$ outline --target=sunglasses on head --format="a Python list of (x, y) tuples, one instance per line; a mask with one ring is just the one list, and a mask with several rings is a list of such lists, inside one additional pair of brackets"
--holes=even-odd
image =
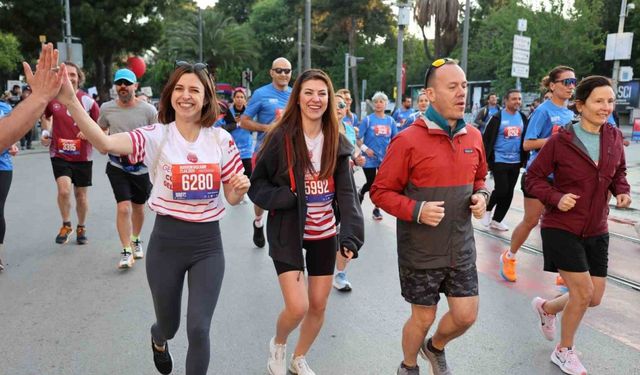
[(200, 63), (190, 63), (186, 61), (175, 61), (174, 68), (180, 67), (184, 67), (192, 71), (198, 72), (199, 71), (204, 70), (208, 70), (208, 64), (199, 62)]
[(337, 107), (339, 109), (344, 109), (348, 106), (343, 102), (338, 102)]
[(278, 74), (287, 74), (287, 75), (291, 73), (292, 69), (284, 68), (272, 68), (273, 71)]
[(427, 70), (426, 74), (425, 75), (425, 83), (428, 82), (429, 77), (435, 69), (439, 68), (447, 63), (456, 60), (449, 58), (441, 58), (432, 62), (432, 63)]
[(567, 79), (557, 80), (553, 82), (556, 83), (561, 83), (565, 86), (572, 86), (570, 85), (576, 86), (577, 84), (577, 79), (575, 78), (565, 78)]
[(124, 85), (128, 87), (129, 86), (135, 84), (127, 80), (123, 79), (120, 79), (116, 81), (113, 83), (117, 86), (119, 86)]

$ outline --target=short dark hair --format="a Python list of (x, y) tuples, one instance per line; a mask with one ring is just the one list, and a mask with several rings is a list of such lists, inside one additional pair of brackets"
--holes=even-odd
[(575, 92), (575, 101), (579, 101), (585, 103), (588, 98), (591, 94), (594, 89), (600, 87), (606, 86), (613, 87), (610, 79), (603, 76), (595, 75), (593, 76), (589, 76), (583, 79), (576, 85)]
[(505, 94), (505, 98), (508, 100), (511, 94), (516, 93), (520, 93), (522, 92), (518, 89), (509, 89)]
[(220, 109), (215, 95), (214, 84), (209, 74), (207, 69), (197, 69), (191, 64), (179, 66), (175, 69), (169, 78), (162, 91), (159, 104), (158, 119), (162, 124), (168, 124), (175, 121), (175, 110), (172, 106), (171, 101), (172, 93), (180, 78), (185, 74), (195, 74), (204, 86), (204, 97), (203, 106), (201, 111), (200, 124), (203, 127), (209, 127), (213, 125), (220, 112)]
[(403, 94), (402, 100), (403, 102), (408, 99), (412, 99), (411, 95), (407, 94), (405, 94), (404, 96)]

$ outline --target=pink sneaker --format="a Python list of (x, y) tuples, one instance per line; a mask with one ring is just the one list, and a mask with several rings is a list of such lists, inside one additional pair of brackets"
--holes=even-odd
[(546, 339), (550, 341), (554, 340), (556, 331), (556, 315), (548, 314), (543, 310), (542, 305), (547, 301), (539, 297), (536, 297), (532, 300), (531, 305), (534, 311), (537, 315), (540, 320), (539, 328), (542, 334)]
[(579, 358), (574, 349), (562, 348), (562, 349), (557, 346), (551, 355), (551, 361), (559, 367), (564, 373), (572, 375), (587, 375), (587, 371), (581, 363)]

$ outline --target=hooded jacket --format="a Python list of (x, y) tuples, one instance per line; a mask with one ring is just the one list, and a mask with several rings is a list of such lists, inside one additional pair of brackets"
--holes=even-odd
[[(600, 128), (600, 155), (597, 165), (590, 157), (585, 147), (575, 133), (574, 127), (580, 124), (571, 124), (561, 129), (547, 141), (527, 171), (526, 190), (546, 205), (541, 224), (541, 228), (554, 228), (564, 230), (582, 237), (598, 236), (608, 232), (607, 216), (609, 212), (608, 201), (609, 190), (614, 196), (630, 193), (630, 187), (626, 179), (626, 166), (621, 131), (606, 123)], [(562, 196), (568, 193), (572, 193), (580, 197), (573, 208), (565, 212), (560, 211), (557, 206)], [(547, 178), (552, 172), (554, 176), (552, 185), (548, 182)]]
[[(428, 269), (463, 266), (475, 262), (476, 256), (473, 227), (471, 221), (471, 194), (478, 193), (488, 196), (485, 185), (487, 169), (481, 134), (474, 126), (466, 125), (461, 119), (452, 131), (447, 122), (430, 106), (425, 115), (421, 115), (416, 121), (392, 140), (370, 192), (372, 202), (397, 218), (397, 250), (400, 265), (417, 269)], [(445, 215), (441, 222), (435, 227), (417, 222), (423, 202), (444, 201)]]
[[(267, 237), (269, 244), (269, 254), (274, 260), (298, 267), (304, 266), (302, 249), (307, 206), (303, 189), (296, 194), (292, 193), (286, 155), (284, 135), (281, 129), (276, 129), (270, 141), (265, 144), (251, 177), (251, 185), (248, 195), (255, 204), (268, 211), (267, 228)], [(340, 221), (338, 240), (339, 246), (352, 250), (356, 259), (364, 240), (364, 222), (350, 165), (350, 159), (353, 148), (344, 135), (339, 136), (338, 160), (334, 174), (335, 193), (333, 206), (336, 219)], [(304, 171), (293, 167), (296, 186), (304, 186)]]
[[(501, 119), (502, 111), (501, 109), (498, 113), (491, 117), (491, 118), (487, 124), (482, 136), (485, 150), (488, 167), (489, 170), (493, 170), (495, 163), (495, 145), (500, 127), (502, 118)], [(525, 167), (528, 159), (528, 151), (524, 151), (523, 145), (524, 141), (524, 137), (528, 124), (528, 120), (522, 112), (518, 111), (522, 119), (523, 125), (523, 129), (521, 134), (520, 147), (520, 166)]]

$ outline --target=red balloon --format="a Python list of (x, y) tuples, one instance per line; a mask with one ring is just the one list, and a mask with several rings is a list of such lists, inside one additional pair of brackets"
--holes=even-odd
[(127, 66), (130, 70), (134, 72), (134, 73), (138, 79), (142, 77), (144, 74), (146, 70), (146, 64), (144, 60), (140, 57), (134, 56), (128, 58), (127, 62)]

